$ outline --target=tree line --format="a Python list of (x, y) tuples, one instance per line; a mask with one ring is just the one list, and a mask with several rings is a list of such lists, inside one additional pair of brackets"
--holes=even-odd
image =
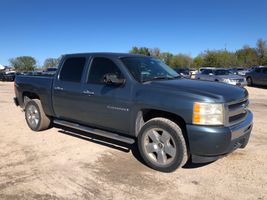
[(130, 53), (137, 54), (141, 54), (158, 58), (163, 60), (167, 64), (172, 67), (192, 67), (196, 68), (203, 67), (223, 67), (227, 68), (242, 67), (248, 68), (250, 67), (262, 65), (263, 66), (267, 65), (267, 44), (265, 40), (259, 39), (256, 44), (256, 47), (251, 47), (246, 45), (241, 49), (239, 49), (234, 52), (227, 51), (226, 49), (222, 50), (207, 50), (197, 56), (193, 59), (190, 55), (182, 54), (173, 54), (169, 52), (163, 52), (158, 48), (137, 47), (133, 47), (130, 51)]
[(37, 66), (37, 61), (34, 57), (30, 56), (20, 56), (18, 57), (9, 59), (9, 62), (12, 67), (14, 67), (16, 71), (33, 71), (37, 69), (41, 70), (45, 70), (49, 68), (56, 67), (58, 66), (61, 57), (57, 58), (48, 58), (44, 61), (43, 66)]
[[(242, 48), (233, 52), (227, 51), (226, 49), (222, 50), (207, 50), (201, 53), (193, 59), (190, 55), (182, 54), (173, 54), (169, 52), (163, 52), (158, 48), (137, 47), (133, 47), (129, 52), (135, 54), (141, 54), (158, 58), (164, 61), (168, 65), (175, 68), (178, 67), (191, 67), (195, 68), (204, 67), (226, 67), (224, 68), (243, 67), (247, 68), (249, 67), (262, 65), (263, 66), (267, 65), (267, 44), (265, 40), (259, 39), (256, 44), (256, 47), (251, 47), (246, 45)], [(47, 58), (44, 62), (42, 66), (37, 66), (37, 62), (35, 58), (30, 56), (19, 56), (21, 57), (11, 58), (9, 61), (11, 66), (15, 68), (16, 71), (32, 71), (36, 69), (45, 69), (58, 66), (60, 58)]]

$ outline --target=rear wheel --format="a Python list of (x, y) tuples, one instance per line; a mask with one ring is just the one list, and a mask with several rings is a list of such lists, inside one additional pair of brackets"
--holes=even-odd
[(251, 77), (247, 77), (246, 81), (247, 79), (247, 85), (249, 86), (253, 86), (253, 82)]
[(45, 115), (40, 100), (36, 99), (34, 99), (28, 101), (25, 107), (25, 118), (28, 125), (33, 131), (41, 131), (49, 128), (51, 123), (51, 121), (49, 117)]
[(169, 172), (173, 171), (182, 166), (187, 162), (188, 158), (188, 154), (185, 140), (183, 136), (181, 128), (175, 123), (167, 119), (163, 118), (154, 118), (145, 123), (146, 124), (142, 127), (138, 136), (138, 145), (140, 153), (143, 159), (148, 166), (156, 170), (164, 172)]

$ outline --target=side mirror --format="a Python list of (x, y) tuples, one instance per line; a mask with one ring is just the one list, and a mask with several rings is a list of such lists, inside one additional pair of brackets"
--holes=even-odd
[(105, 74), (104, 77), (104, 83), (106, 83), (108, 85), (121, 85), (125, 83), (125, 79), (123, 78), (119, 78), (117, 74)]

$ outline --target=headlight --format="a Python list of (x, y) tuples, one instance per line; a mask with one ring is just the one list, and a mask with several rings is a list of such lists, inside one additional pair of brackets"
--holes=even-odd
[(235, 85), (236, 83), (236, 81), (231, 79), (224, 78), (221, 80), (225, 83), (231, 84)]
[(224, 78), (223, 77), (222, 82), (228, 83), (231, 83), (231, 80), (226, 78)]
[(193, 116), (192, 120), (193, 124), (204, 125), (223, 125), (224, 123), (224, 108), (223, 104), (207, 103), (203, 103), (195, 102), (194, 105), (193, 112)]

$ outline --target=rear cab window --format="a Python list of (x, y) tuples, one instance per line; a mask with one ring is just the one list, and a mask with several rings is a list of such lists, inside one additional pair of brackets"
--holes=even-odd
[(73, 57), (69, 58), (65, 58), (67, 59), (65, 60), (59, 75), (59, 80), (63, 81), (72, 82), (77, 82), (77, 83), (81, 82), (82, 77), (84, 69), (86, 62), (86, 58), (84, 57)]

